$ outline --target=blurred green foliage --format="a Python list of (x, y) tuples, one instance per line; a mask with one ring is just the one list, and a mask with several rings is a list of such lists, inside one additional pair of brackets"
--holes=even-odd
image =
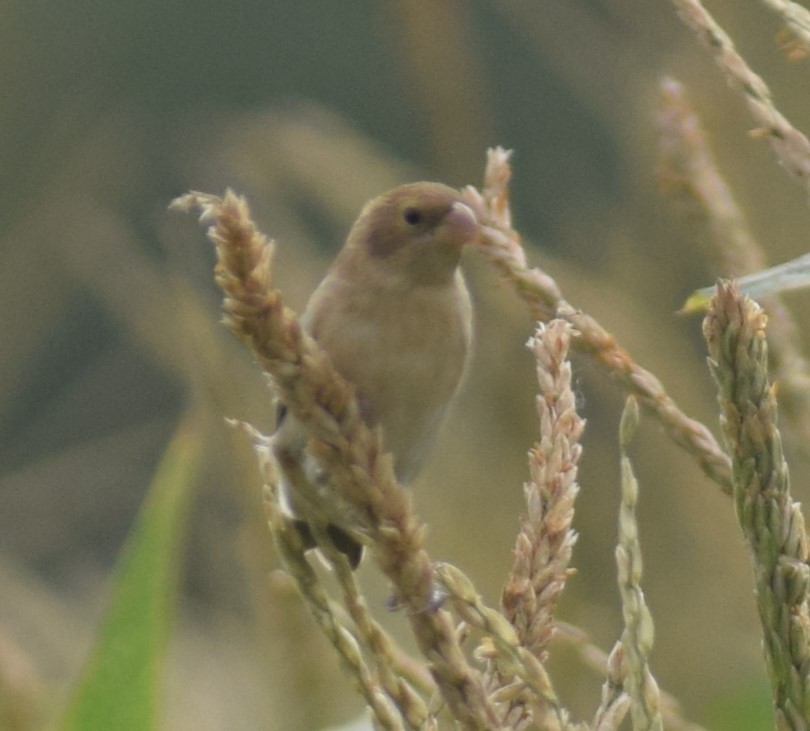
[(123, 551), (110, 588), (111, 600), (98, 633), (95, 646), (59, 727), (67, 731), (89, 731), (103, 728), (124, 731), (145, 731), (156, 727), (162, 694), (164, 658), (176, 608), (187, 518), (187, 507), (200, 459), (200, 443), (191, 423), (186, 423), (177, 432), (163, 457)]
[(709, 709), (707, 724), (717, 731), (755, 731), (772, 727), (773, 723), (773, 715), (771, 698), (766, 684), (751, 681), (747, 684), (741, 681), (734, 689), (714, 700)]

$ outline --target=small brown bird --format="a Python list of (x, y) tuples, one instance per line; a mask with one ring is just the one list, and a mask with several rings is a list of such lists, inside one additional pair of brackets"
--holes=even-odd
[[(470, 297), (458, 266), (463, 246), (478, 237), (479, 227), (473, 211), (461, 201), (458, 191), (438, 183), (422, 182), (400, 186), (370, 201), (361, 212), (345, 244), (308, 303), (302, 319), (303, 325), (330, 357), (335, 368), (356, 387), (361, 412), (368, 425), (383, 427), (384, 448), (393, 454), (395, 475), (402, 484), (411, 481), (427, 456), (448, 407), (459, 386), (466, 366), (472, 335)], [(319, 521), (338, 549), (345, 553), (353, 567), (359, 563), (363, 548), (352, 536), (355, 520), (330, 496), (329, 477), (307, 453), (305, 428), (281, 406), (274, 447), (282, 469), (282, 486), (288, 510), (298, 517), (297, 526), (308, 548), (316, 545), (308, 522)]]

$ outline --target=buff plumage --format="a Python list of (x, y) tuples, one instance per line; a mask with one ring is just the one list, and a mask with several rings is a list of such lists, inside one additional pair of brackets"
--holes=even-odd
[[(478, 237), (478, 225), (472, 210), (461, 201), (458, 191), (441, 184), (424, 182), (400, 186), (368, 202), (355, 222), (345, 244), (306, 307), (302, 322), (344, 377), (356, 386), (361, 413), (370, 426), (382, 426), (385, 449), (393, 454), (395, 474), (402, 483), (411, 481), (426, 459), (447, 410), (460, 385), (469, 356), (472, 333), (470, 297), (458, 266), (463, 246)], [(306, 452), (305, 428), (290, 415), (283, 415), (273, 443), (282, 469), (284, 497), (308, 545), (316, 544), (309, 524), (316, 522), (355, 566), (362, 552), (352, 517), (334, 498), (329, 488), (329, 478)]]

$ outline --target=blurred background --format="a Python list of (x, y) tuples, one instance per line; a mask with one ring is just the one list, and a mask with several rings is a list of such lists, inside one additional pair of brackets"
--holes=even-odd
[[(356, 718), (363, 708), (326, 644), (276, 568), (260, 509), (258, 479), (247, 444), (225, 427), (223, 416), (248, 419), (265, 430), (273, 423), (268, 390), (247, 352), (218, 324), (220, 300), (212, 280), (213, 251), (193, 218), (166, 211), (170, 199), (190, 189), (218, 192), (229, 186), (248, 196), (258, 223), (278, 241), (276, 281), (293, 307), (302, 307), (365, 200), (395, 184), (420, 179), (479, 185), (488, 145), (514, 148), (513, 209), (532, 259), (556, 277), (569, 301), (599, 318), (688, 412), (716, 429), (715, 401), (697, 319), (674, 315), (688, 293), (716, 276), (705, 233), (689, 212), (656, 189), (656, 112), (662, 75), (680, 78), (703, 119), (720, 164), (773, 264), (806, 252), (806, 194), (777, 166), (765, 142), (751, 138), (748, 112), (666, 0), (441, 0), (235, 2), (8, 0), (0, 27), (0, 238), (3, 254), (0, 280), (0, 663), (16, 694), (31, 698), (45, 717), (61, 705), (89, 652), (106, 597), (107, 581), (165, 446), (182, 416), (194, 409), (206, 456), (191, 508), (181, 617), (172, 640), (165, 717), (166, 729), (320, 729)], [(732, 708), (753, 697), (768, 707), (748, 558), (728, 500), (648, 418), (632, 448), (641, 488), (641, 538), (646, 559), (644, 585), (658, 631), (651, 666), (661, 686), (680, 698), (690, 718), (726, 729)], [(417, 511), (430, 523), (429, 552), (466, 570), (491, 604), (497, 603), (521, 512), (527, 450), (535, 437), (533, 362), (524, 345), (533, 328), (519, 301), (471, 251), (465, 264), (476, 302), (477, 345), (472, 371), (429, 467), (415, 484)], [(577, 359), (574, 371), (586, 429), (575, 526), (581, 536), (560, 614), (609, 649), (621, 630), (613, 555), (618, 501), (616, 429), (623, 398), (618, 386), (586, 360)], [(718, 0), (711, 7), (753, 67), (767, 77), (781, 110), (801, 128), (810, 129), (809, 62), (788, 62), (778, 46), (779, 21), (762, 7)], [(591, 718), (602, 683), (561, 647), (552, 661), (564, 703), (580, 718)], [(381, 609), (389, 590), (368, 564), (360, 573), (373, 609), (396, 634), (407, 636), (406, 620)], [(795, 497), (807, 501), (806, 459), (791, 452)], [(798, 293), (788, 299), (804, 327), (809, 295)]]

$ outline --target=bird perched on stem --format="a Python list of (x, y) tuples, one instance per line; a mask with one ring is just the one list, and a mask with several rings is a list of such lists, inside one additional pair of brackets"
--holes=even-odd
[[(462, 202), (458, 191), (438, 183), (422, 182), (400, 186), (368, 202), (353, 225), (345, 244), (311, 298), (302, 317), (303, 326), (329, 356), (336, 369), (356, 388), (360, 411), (369, 427), (382, 426), (384, 448), (392, 454), (398, 481), (408, 484), (426, 459), (448, 407), (458, 389), (465, 370), (471, 343), (471, 303), (459, 266), (463, 246), (478, 238), (479, 226), (472, 210)], [(356, 520), (330, 490), (329, 476), (307, 452), (305, 427), (281, 405), (273, 447), (281, 469), (284, 499), (308, 548), (327, 538), (356, 568), (363, 554)]]

